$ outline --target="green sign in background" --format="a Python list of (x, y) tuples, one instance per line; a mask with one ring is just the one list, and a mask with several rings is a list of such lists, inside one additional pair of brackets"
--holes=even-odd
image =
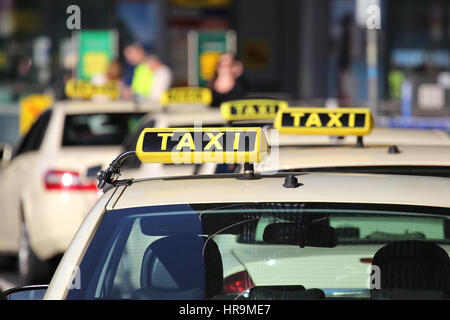
[(231, 30), (225, 31), (192, 31), (190, 34), (190, 50), (189, 48), (190, 55), (189, 62), (196, 67), (192, 69), (193, 72), (189, 74), (190, 84), (191, 85), (205, 86), (213, 76), (220, 56), (222, 53), (229, 52), (235, 52), (236, 48), (236, 37), (234, 31)]
[(226, 40), (226, 32), (199, 32), (198, 37), (198, 77), (199, 85), (202, 86), (206, 85), (209, 80), (211, 79), (214, 74), (215, 68), (220, 54), (225, 53), (227, 49)]
[(78, 52), (79, 59), (77, 69), (77, 77), (84, 80), (90, 80), (94, 75), (106, 73), (109, 63), (117, 57), (117, 35), (115, 31), (111, 30), (87, 30), (85, 31), (81, 31), (77, 34)]

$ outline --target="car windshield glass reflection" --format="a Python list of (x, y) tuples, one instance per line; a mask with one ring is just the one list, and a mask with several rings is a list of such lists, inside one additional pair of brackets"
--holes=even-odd
[(38, 289), (40, 288), (27, 288), (25, 289), (19, 289), (16, 291), (11, 292), (7, 294), (7, 300), (42, 300), (46, 292), (46, 288)]
[(68, 299), (219, 299), (225, 296), (241, 299), (257, 296), (274, 299), (285, 299), (296, 297), (299, 290), (310, 298), (349, 297), (367, 298), (369, 294), (368, 282), (372, 260), (379, 250), (390, 243), (409, 242), (420, 245), (424, 243), (448, 251), (450, 247), (448, 209), (389, 205), (305, 203), (250, 203), (242, 204), (175, 205), (117, 210), (108, 213), (99, 228), (88, 249), (80, 267), (80, 286), (69, 291)]

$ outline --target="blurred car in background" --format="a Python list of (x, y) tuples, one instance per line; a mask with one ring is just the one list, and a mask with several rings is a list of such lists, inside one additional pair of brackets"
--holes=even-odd
[[(272, 126), (267, 127), (265, 132), (272, 150), (264, 162), (255, 165), (255, 170), (263, 173), (278, 172), (307, 172), (318, 171), (364, 173), (407, 174), (450, 177), (450, 135), (443, 130), (429, 130), (390, 128), (373, 128), (364, 137), (359, 138), (354, 134), (343, 134), (342, 131), (346, 126), (325, 128), (330, 132), (322, 133), (324, 127), (318, 126), (306, 127), (304, 121), (301, 126), (294, 128), (288, 128), (289, 132), (282, 131), (284, 128), (271, 129)], [(348, 112), (345, 108), (336, 109), (314, 108), (292, 108), (291, 110), (299, 110), (306, 113), (319, 110), (324, 120), (327, 113), (332, 115)], [(214, 174), (220, 165), (214, 164), (205, 164), (198, 170), (199, 174)], [(229, 172), (239, 172), (243, 166), (236, 166)], [(363, 109), (352, 109), (351, 113)]]
[(101, 165), (118, 154), (124, 137), (135, 129), (140, 119), (146, 112), (137, 108), (135, 104), (119, 102), (98, 103), (69, 101), (58, 103), (51, 108), (43, 112), (30, 129), (14, 148), (11, 155), (3, 158), (0, 174), (0, 231), (0, 253), (17, 255), (21, 282), (28, 284), (48, 281), (54, 267), (60, 256), (66, 249), (88, 210), (98, 198), (95, 177)]
[(374, 128), (371, 134), (364, 138), (364, 147), (356, 147), (356, 137), (347, 136), (337, 140), (337, 137), (321, 136), (280, 135), (280, 142), (276, 161), (269, 156), (266, 162), (256, 165), (255, 169), (260, 172), (270, 172), (274, 171), (283, 172), (312, 172), (317, 171), (340, 172), (424, 175), (450, 177), (450, 137), (445, 131), (435, 130), (401, 129), (397, 128)]

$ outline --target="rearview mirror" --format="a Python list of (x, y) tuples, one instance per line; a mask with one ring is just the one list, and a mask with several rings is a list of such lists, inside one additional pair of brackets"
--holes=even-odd
[(301, 247), (326, 247), (331, 248), (337, 246), (337, 236), (334, 228), (330, 226), (321, 224), (315, 224), (303, 225), (296, 223), (271, 223), (264, 230), (263, 238), (264, 242), (271, 244), (276, 244), (297, 245)]
[(32, 286), (28, 286), (13, 288), (5, 291), (4, 294), (5, 295), (7, 300), (42, 300), (45, 294), (48, 287), (48, 285), (30, 285)]

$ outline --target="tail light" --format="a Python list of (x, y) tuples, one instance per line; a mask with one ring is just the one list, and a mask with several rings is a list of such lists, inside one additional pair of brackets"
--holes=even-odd
[(371, 264), (373, 260), (373, 258), (360, 258), (360, 262), (362, 263), (366, 263)]
[(250, 276), (247, 271), (243, 271), (231, 275), (225, 278), (224, 281), (223, 292), (224, 294), (233, 293), (240, 293), (253, 287), (254, 287), (254, 284)]
[(46, 190), (90, 190), (94, 191), (98, 189), (95, 182), (83, 182), (80, 177), (79, 173), (71, 171), (51, 170), (46, 173), (44, 178), (45, 186)]

